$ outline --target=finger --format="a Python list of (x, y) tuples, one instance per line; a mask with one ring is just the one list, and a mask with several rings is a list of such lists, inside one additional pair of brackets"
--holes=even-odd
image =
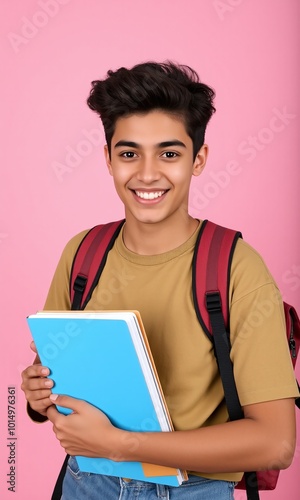
[(30, 345), (31, 350), (37, 354), (37, 350), (34, 342), (33, 340)]
[(52, 400), (51, 402), (51, 407), (50, 405), (47, 409), (47, 416), (50, 421), (54, 424), (58, 417), (61, 417), (61, 415), (53, 404)]
[(29, 403), (31, 408), (35, 411), (40, 413), (46, 416), (47, 407), (48, 408), (51, 406), (53, 406), (53, 404), (49, 398), (50, 397), (46, 397), (46, 398), (38, 400), (39, 401), (32, 401)]
[(53, 388), (54, 384), (53, 380), (48, 378), (43, 378), (37, 377), (39, 378), (33, 378), (25, 379), (23, 383), (22, 384), (22, 388), (23, 390), (32, 391), (37, 391), (46, 389), (50, 390)]
[(50, 400), (52, 405), (53, 403), (50, 399), (51, 391), (49, 390), (37, 390), (33, 391), (25, 390), (24, 389), (25, 397), (30, 403), (36, 403), (45, 399), (49, 399), (49, 402)]
[(44, 389), (46, 388), (49, 389), (53, 388), (54, 384), (53, 380), (50, 378), (45, 377), (41, 377), (37, 376), (39, 377), (24, 377), (22, 383), (22, 390), (27, 390), (32, 391)]
[(24, 380), (28, 379), (41, 377), (45, 378), (46, 377), (50, 374), (50, 370), (46, 367), (41, 365), (34, 364), (25, 369), (22, 373), (22, 379)]
[(54, 404), (62, 407), (71, 409), (74, 412), (79, 413), (83, 408), (86, 404), (84, 401), (69, 396), (63, 395), (51, 394), (50, 399)]

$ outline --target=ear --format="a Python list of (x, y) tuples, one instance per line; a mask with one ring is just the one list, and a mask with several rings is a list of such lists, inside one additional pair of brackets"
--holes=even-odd
[(105, 159), (108, 169), (110, 175), (113, 175), (112, 170), (111, 161), (109, 153), (107, 143), (104, 147), (104, 153)]
[(203, 144), (201, 148), (199, 150), (194, 161), (192, 175), (197, 176), (199, 176), (202, 172), (206, 164), (207, 159), (208, 155), (208, 146), (207, 144)]

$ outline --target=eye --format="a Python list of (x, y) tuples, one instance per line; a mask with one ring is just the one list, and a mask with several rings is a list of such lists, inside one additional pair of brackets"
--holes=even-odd
[(120, 158), (121, 157), (128, 159), (131, 159), (135, 157), (136, 157), (136, 153), (132, 151), (125, 151), (120, 154)]
[(179, 154), (173, 151), (167, 151), (161, 154), (163, 155), (160, 155), (164, 158), (172, 159), (178, 157), (179, 155)]

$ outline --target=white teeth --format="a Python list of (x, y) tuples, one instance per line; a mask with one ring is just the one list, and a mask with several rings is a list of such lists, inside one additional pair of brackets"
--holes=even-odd
[(150, 200), (152, 200), (161, 197), (165, 192), (166, 191), (148, 192), (143, 192), (135, 191), (135, 194), (139, 197), (143, 199)]

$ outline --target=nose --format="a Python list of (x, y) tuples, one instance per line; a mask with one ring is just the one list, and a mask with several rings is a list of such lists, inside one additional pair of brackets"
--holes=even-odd
[(151, 184), (151, 183), (160, 179), (160, 172), (157, 164), (154, 158), (144, 158), (139, 162), (137, 174), (136, 176), (138, 180), (146, 184)]

